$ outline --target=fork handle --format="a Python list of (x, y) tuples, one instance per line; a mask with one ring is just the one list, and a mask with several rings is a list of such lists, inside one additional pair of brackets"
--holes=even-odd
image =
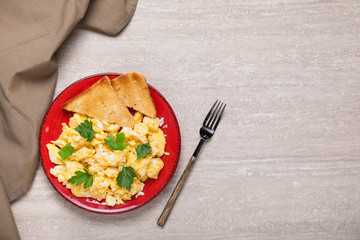
[(161, 226), (162, 227), (164, 226), (169, 215), (180, 192), (184, 184), (190, 173), (190, 171), (197, 157), (197, 155), (201, 148), (205, 140), (206, 139), (201, 139), (194, 153), (190, 159), (183, 173), (171, 195), (161, 214), (157, 222), (157, 224)]

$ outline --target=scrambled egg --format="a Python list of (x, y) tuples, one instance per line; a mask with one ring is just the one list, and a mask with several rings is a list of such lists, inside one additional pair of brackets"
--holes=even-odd
[[(46, 145), (49, 151), (50, 161), (57, 165), (49, 171), (50, 173), (57, 178), (59, 182), (66, 186), (77, 197), (90, 197), (101, 201), (105, 198), (107, 206), (114, 206), (117, 204), (124, 204), (124, 200), (130, 200), (134, 195), (138, 196), (143, 195), (144, 181), (148, 178), (157, 179), (159, 173), (165, 165), (160, 157), (164, 154), (164, 150), (166, 142), (164, 132), (159, 128), (160, 120), (157, 118), (143, 117), (143, 114), (136, 112), (134, 116), (135, 124), (134, 128), (123, 127), (120, 132), (125, 133), (127, 146), (123, 151), (114, 150), (107, 146), (103, 141), (111, 134), (115, 134), (120, 131), (120, 126), (95, 119), (76, 113), (70, 118), (69, 125), (62, 123), (62, 132), (58, 139)], [(123, 165), (132, 167), (137, 175), (129, 191), (124, 187), (118, 187), (116, 179), (122, 169)], [(93, 185), (85, 190), (83, 184), (79, 185), (73, 184), (67, 181), (74, 175), (76, 171), (82, 171), (85, 166), (93, 176)], [(90, 143), (84, 138), (74, 129), (85, 120), (93, 121), (93, 129), (96, 133)], [(152, 154), (137, 160), (136, 146), (149, 142), (152, 150)], [(61, 148), (68, 144), (71, 144), (75, 151), (72, 155), (63, 160), (58, 153)]]

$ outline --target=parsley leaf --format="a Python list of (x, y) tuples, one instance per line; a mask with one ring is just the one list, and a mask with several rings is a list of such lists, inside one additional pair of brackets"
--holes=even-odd
[(92, 176), (84, 166), (84, 170), (85, 172), (80, 171), (76, 171), (75, 174), (77, 175), (70, 177), (72, 178), (68, 179), (68, 182), (78, 185), (82, 185), (80, 184), (84, 183), (84, 189), (86, 189), (91, 186), (93, 185), (93, 174)]
[(58, 153), (62, 159), (63, 160), (65, 160), (68, 156), (72, 155), (75, 151), (73, 147), (72, 148), (71, 144), (67, 143), (69, 144), (67, 144), (62, 148), (61, 149)]
[(126, 140), (125, 134), (122, 132), (116, 134), (116, 138), (111, 134), (104, 140), (105, 144), (109, 146), (111, 148), (115, 150), (120, 150), (120, 151), (124, 150), (124, 149), (128, 144), (123, 142)]
[(137, 176), (134, 170), (131, 166), (128, 167), (122, 166), (122, 170), (118, 176), (116, 180), (119, 187), (125, 187), (129, 192), (131, 188), (131, 184), (135, 181), (132, 180)]
[(91, 142), (93, 138), (93, 137), (97, 132), (94, 131), (92, 125), (93, 125), (92, 121), (86, 120), (83, 122), (74, 129), (79, 132), (79, 133), (82, 137), (87, 139), (88, 142)]
[(136, 147), (137, 159), (137, 160), (151, 154), (152, 152), (151, 147), (149, 143), (144, 143), (146, 144), (139, 145)]

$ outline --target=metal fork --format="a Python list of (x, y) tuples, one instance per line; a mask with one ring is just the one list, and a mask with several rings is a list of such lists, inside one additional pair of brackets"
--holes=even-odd
[(226, 105), (220, 101), (217, 100), (210, 110), (205, 119), (203, 125), (200, 129), (200, 134), (201, 138), (196, 148), (185, 169), (175, 188), (157, 222), (162, 228), (164, 226), (169, 215), (180, 192), (186, 180), (190, 173), (190, 171), (205, 140), (206, 140), (212, 137), (220, 121)]

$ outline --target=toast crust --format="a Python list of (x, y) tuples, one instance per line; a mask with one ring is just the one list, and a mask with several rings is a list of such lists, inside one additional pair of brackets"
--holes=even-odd
[(86, 115), (90, 117), (116, 124), (122, 127), (134, 127), (134, 120), (132, 115), (126, 106), (119, 97), (118, 98), (111, 84), (111, 80), (106, 76), (105, 76), (98, 81), (86, 90), (64, 103), (62, 107), (68, 111), (75, 112)]
[(131, 108), (144, 114), (151, 117), (156, 117), (156, 108), (150, 93), (148, 85), (144, 76), (136, 72), (132, 72), (120, 76), (112, 80), (111, 83), (114, 89), (117, 96), (124, 102), (126, 106)]

